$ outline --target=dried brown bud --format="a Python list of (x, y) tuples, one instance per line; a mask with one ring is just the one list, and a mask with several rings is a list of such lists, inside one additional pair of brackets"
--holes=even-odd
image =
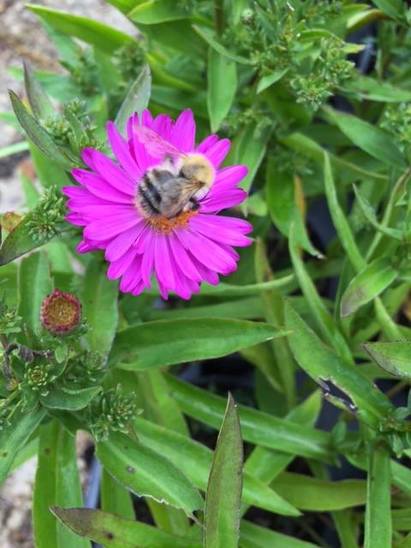
[(81, 304), (77, 297), (72, 294), (56, 289), (44, 299), (41, 308), (41, 320), (43, 327), (51, 333), (59, 335), (66, 334), (72, 331), (79, 325), (81, 318)]

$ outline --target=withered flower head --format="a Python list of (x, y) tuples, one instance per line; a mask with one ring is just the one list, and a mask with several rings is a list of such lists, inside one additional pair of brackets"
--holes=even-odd
[(56, 289), (43, 300), (41, 308), (41, 321), (44, 328), (48, 331), (54, 334), (59, 335), (70, 333), (79, 325), (81, 318), (81, 304), (77, 297), (70, 293)]

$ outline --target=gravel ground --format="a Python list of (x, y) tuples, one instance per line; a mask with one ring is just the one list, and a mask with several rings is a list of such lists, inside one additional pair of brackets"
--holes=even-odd
[[(35, 15), (26, 9), (24, 0), (0, 0), (0, 112), (9, 112), (10, 107), (7, 89), (11, 88), (22, 95), (22, 85), (9, 74), (8, 69), (14, 66), (21, 66), (22, 59), (27, 59), (36, 67), (46, 69), (58, 68), (55, 58), (55, 53)], [(32, 459), (12, 474), (5, 483), (0, 491), (0, 548), (33, 548), (31, 529), (31, 498), (37, 460)], [(0, 214), (10, 210), (19, 209), (22, 205), (22, 195), (18, 175), (20, 169), (31, 169), (26, 155), (20, 154), (5, 158), (0, 158)], [(50, 6), (75, 13), (90, 16), (127, 32), (133, 33), (133, 27), (121, 14), (101, 0), (35, 0), (39, 4)], [(22, 140), (22, 135), (0, 120), (0, 148)], [(83, 453), (84, 443), (82, 443), (78, 453)], [(80, 460), (80, 467), (84, 469), (84, 461)]]
[[(46, 69), (58, 68), (55, 58), (55, 53), (35, 15), (25, 8), (26, 1), (22, 0), (0, 0), (0, 112), (10, 112), (10, 105), (7, 90), (10, 88), (22, 95), (22, 84), (16, 81), (8, 71), (10, 67), (21, 66), (22, 59), (28, 59), (34, 67)], [(32, 0), (39, 4), (54, 7), (74, 13), (88, 16), (107, 23), (125, 32), (134, 33), (135, 29), (129, 21), (120, 13), (102, 0)], [(22, 204), (22, 198), (17, 173), (20, 162), (24, 157), (24, 153), (6, 158), (0, 158), (0, 213), (19, 208)], [(23, 136), (0, 119), (0, 148), (11, 144), (20, 141)]]

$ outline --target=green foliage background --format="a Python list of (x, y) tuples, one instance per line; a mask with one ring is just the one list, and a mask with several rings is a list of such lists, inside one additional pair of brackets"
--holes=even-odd
[[(2, 373), (0, 380), (0, 479), (37, 451), (38, 462), (33, 505), (34, 536), (37, 548), (90, 547), (89, 538), (108, 546), (137, 546), (230, 548), (328, 546), (379, 548), (411, 546), (410, 398), (406, 399), (411, 374), (410, 287), (411, 195), (410, 191), (411, 85), (411, 14), (402, 0), (357, 3), (341, 0), (237, 0), (113, 0), (109, 1), (137, 26), (134, 37), (90, 19), (37, 5), (28, 5), (44, 24), (57, 50), (64, 73), (14, 69), (16, 78), (25, 78), (26, 100), (11, 93), (13, 112), (2, 117), (22, 127), (29, 142), (0, 152), (3, 156), (29, 147), (40, 186), (21, 176), (28, 210), (14, 229), (3, 216), (0, 261)], [(102, 255), (75, 255), (79, 234), (63, 221), (65, 208), (59, 189), (70, 181), (70, 168), (81, 165), (80, 151), (88, 145), (105, 150), (104, 122), (114, 118), (122, 130), (129, 115), (148, 106), (155, 113), (193, 108), (201, 137), (213, 130), (231, 138), (234, 144), (227, 163), (246, 163), (251, 171), (242, 186), (252, 192), (239, 212), (254, 224), (255, 245), (242, 251), (239, 271), (216, 287), (205, 286), (188, 304), (175, 300), (159, 308), (156, 290), (137, 298), (118, 294), (116, 284), (107, 280)], [(210, 385), (200, 389), (179, 378), (185, 364), (234, 354), (232, 368), (247, 360), (255, 373), (255, 386), (233, 393), (240, 406)], [(74, 436), (79, 429), (91, 432), (102, 467), (101, 510), (84, 510), (75, 454)], [(63, 338), (47, 334), (40, 322), (41, 302), (55, 288), (76, 294), (82, 303), (84, 320), (74, 333)], [(322, 408), (328, 413), (335, 406), (337, 415), (331, 430), (315, 427)], [(135, 519), (131, 493), (139, 496), (133, 502), (150, 514), (150, 525)], [(326, 239), (327, 222), (322, 224), (315, 216), (328, 209), (335, 232)], [(371, 52), (367, 75), (354, 64)], [(334, 299), (330, 281), (338, 284)], [(336, 480), (341, 465), (345, 479)]]

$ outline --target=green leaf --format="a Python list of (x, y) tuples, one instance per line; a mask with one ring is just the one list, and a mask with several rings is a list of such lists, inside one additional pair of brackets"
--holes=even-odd
[(231, 60), (241, 64), (251, 65), (252, 63), (249, 59), (232, 53), (228, 50), (217, 40), (213, 31), (209, 28), (196, 25), (193, 25), (193, 28), (206, 42), (212, 48), (218, 53), (226, 57)]
[(374, 209), (368, 201), (361, 194), (357, 186), (354, 185), (354, 190), (357, 201), (360, 208), (362, 212), (371, 225), (379, 231), (388, 236), (395, 239), (402, 240), (403, 236), (403, 232), (400, 230), (387, 227), (382, 224), (378, 222), (376, 213)]
[(21, 141), (21, 142), (10, 144), (12, 145), (5, 146), (0, 148), (0, 159), (5, 158), (12, 155), (29, 150), (29, 143), (26, 141)]
[[(189, 480), (199, 489), (206, 491), (212, 459), (212, 452), (205, 446), (191, 439), (185, 435), (175, 432), (167, 428), (156, 425), (144, 419), (137, 417), (134, 422), (139, 439), (143, 444), (166, 457), (177, 467), (182, 468)], [(298, 516), (298, 510), (277, 495), (274, 491), (250, 474), (244, 474), (243, 499), (246, 504), (284, 515)], [(270, 452), (271, 458), (274, 453)]]
[(214, 133), (219, 129), (222, 122), (230, 111), (237, 89), (237, 72), (236, 63), (211, 48), (209, 48), (207, 75), (208, 84), (207, 103), (210, 119), (211, 131)]
[(399, 273), (391, 265), (391, 261), (387, 258), (383, 257), (373, 261), (364, 268), (360, 273), (355, 276), (348, 286), (343, 295), (341, 301), (341, 316), (344, 317), (351, 315), (364, 305), (371, 301), (393, 283)]
[(123, 133), (125, 129), (128, 118), (135, 112), (141, 113), (148, 105), (151, 92), (151, 75), (149, 66), (145, 65), (136, 79), (131, 85), (123, 102), (120, 107), (115, 120), (116, 125), (120, 132)]
[(362, 480), (354, 480), (328, 481), (299, 474), (284, 472), (275, 478), (272, 484), (273, 488), (278, 491), (281, 495), (292, 504), (302, 510), (321, 512), (337, 510), (363, 505), (366, 500), (366, 482)]
[(39, 454), (34, 490), (33, 509), (33, 521), (35, 542), (37, 548), (47, 548), (52, 545), (58, 548), (90, 548), (90, 543), (76, 536), (68, 529), (56, 521), (50, 511), (50, 507), (57, 504), (72, 506), (83, 505), (80, 481), (77, 466), (77, 461), (74, 437), (70, 434), (55, 420), (42, 427), (40, 435)]
[(108, 280), (99, 260), (92, 260), (86, 270), (81, 299), (84, 317), (89, 325), (89, 329), (86, 336), (90, 349), (100, 353), (106, 357), (110, 351), (115, 334), (118, 322), (118, 314), (117, 301), (118, 295), (117, 284)]
[(389, 548), (392, 544), (391, 501), (391, 480), (390, 457), (388, 449), (382, 444), (385, 442), (376, 442), (369, 448), (368, 465), (367, 488), (367, 501), (365, 518), (364, 541), (364, 548)]
[(234, 548), (238, 547), (240, 519), (240, 511), (242, 484), (243, 447), (239, 418), (235, 402), (229, 393), (226, 411), (218, 437), (210, 473), (205, 501), (204, 530), (204, 548)]
[(60, 189), (65, 186), (72, 185), (72, 181), (62, 166), (52, 159), (46, 156), (34, 145), (30, 143), (30, 152), (36, 174), (40, 181), (42, 187), (47, 188), (54, 186)]
[(135, 521), (127, 520), (118, 516), (97, 510), (77, 508), (66, 509), (57, 507), (51, 508), (57, 518), (79, 535), (89, 538), (96, 542), (112, 548), (152, 548), (156, 546), (163, 548), (201, 548), (201, 543), (189, 538), (185, 539), (176, 535), (172, 535), (152, 526)]
[(0, 432), (0, 485), (4, 482), (13, 464), (15, 458), (19, 450), (22, 449), (29, 438), (41, 422), (46, 414), (44, 409), (38, 408), (29, 413), (25, 413), (18, 409), (14, 412), (10, 424), (3, 428)]
[(203, 502), (199, 493), (188, 480), (185, 475), (168, 460), (161, 455), (137, 441), (133, 440), (122, 434), (112, 434), (109, 440), (97, 444), (97, 455), (108, 472), (118, 481), (139, 496), (146, 496), (161, 502), (184, 510), (188, 515), (202, 507)]
[(251, 124), (244, 129), (233, 141), (232, 148), (227, 161), (228, 164), (245, 164), (248, 168), (248, 176), (241, 182), (240, 187), (247, 191), (249, 191), (258, 169), (266, 153), (266, 148), (270, 135), (270, 129), (259, 132), (255, 124)]
[(296, 228), (293, 223), (290, 228), (289, 241), (289, 246), (290, 254), (295, 273), (302, 291), (310, 308), (313, 317), (324, 338), (331, 345), (343, 356), (349, 361), (352, 361), (351, 352), (325, 304), (318, 294), (316, 287), (312, 278), (307, 271), (301, 255), (301, 251), (296, 241)]
[(334, 353), (329, 347), (325, 346), (316, 334), (311, 330), (294, 310), (288, 302), (285, 311), (286, 326), (293, 332), (288, 338), (291, 349), (298, 364), (317, 382), (329, 381), (346, 393), (363, 414), (366, 419), (374, 425), (378, 424), (383, 417), (392, 410), (391, 404), (384, 394), (362, 374), (358, 367), (351, 363), (345, 361)]
[(19, 294), (18, 312), (32, 332), (38, 334), (42, 330), (40, 315), (41, 305), (43, 300), (52, 290), (52, 285), (47, 257), (44, 252), (38, 252), (22, 260), (19, 266), (18, 274)]
[(125, 14), (126, 14), (134, 8), (137, 3), (142, 0), (107, 0), (107, 4), (108, 3), (112, 5), (121, 11)]
[(241, 521), (240, 544), (241, 548), (317, 548), (317, 545), (291, 537), (264, 527), (259, 526), (246, 520)]
[(270, 74), (262, 77), (259, 81), (257, 85), (257, 95), (272, 85), (277, 82), (288, 72), (289, 68), (285, 68), (276, 70)]
[(188, 18), (190, 15), (183, 5), (175, 3), (175, 0), (147, 0), (137, 5), (127, 14), (129, 19), (136, 23), (147, 25), (151, 25), (182, 19)]
[(55, 110), (49, 98), (39, 83), (34, 75), (30, 65), (26, 60), (24, 63), (24, 74), (25, 88), (31, 109), (35, 117), (39, 119), (44, 119), (55, 115)]
[(62, 388), (55, 388), (47, 395), (41, 397), (41, 401), (44, 406), (51, 409), (56, 409), (74, 411), (84, 409), (102, 388), (98, 387), (92, 387), (77, 389), (75, 392), (69, 393)]
[[(247, 473), (267, 484), (271, 483), (294, 459), (293, 455), (271, 450), (257, 445), (247, 458), (244, 467), (244, 473), (246, 478)], [(321, 410), (322, 399), (320, 390), (312, 393), (310, 397), (290, 411), (285, 418), (297, 424), (313, 427)], [(247, 502), (244, 496), (244, 503)], [(243, 513), (247, 510), (243, 508)]]
[(299, 198), (299, 185), (298, 180), (290, 173), (285, 172), (278, 166), (274, 160), (269, 158), (267, 163), (266, 172), (266, 193), (267, 205), (273, 222), (283, 235), (289, 237), (292, 223), (296, 224), (296, 229), (294, 233), (300, 246), (312, 255), (318, 258), (322, 256), (320, 252), (314, 248), (309, 238), (300, 208), (298, 204)]
[[(115, 363), (120, 362), (119, 367), (129, 370), (142, 370), (153, 367), (162, 367), (179, 363), (220, 357), (234, 352), (246, 347), (284, 335), (283, 331), (277, 331), (269, 324), (237, 320), (214, 318), (213, 319), (171, 320), (149, 322), (131, 327), (118, 333), (116, 337), (111, 355), (111, 361)], [(194, 339), (196, 344), (191, 344)]]
[(355, 116), (335, 111), (327, 107), (326, 112), (330, 118), (339, 128), (355, 145), (366, 152), (371, 156), (384, 163), (397, 169), (405, 166), (404, 157), (388, 133), (369, 123)]
[(101, 479), (100, 491), (101, 507), (103, 511), (115, 514), (123, 518), (134, 520), (135, 515), (131, 493), (119, 483), (103, 468)]
[(134, 38), (112, 27), (86, 17), (74, 15), (64, 11), (49, 8), (35, 4), (28, 4), (27, 7), (47, 23), (54, 29), (67, 35), (75, 37), (102, 50), (102, 51), (110, 54), (121, 47), (135, 42)]
[(389, 16), (395, 19), (404, 19), (405, 13), (405, 3), (401, 0), (373, 0), (373, 3), (380, 9)]
[(381, 368), (397, 377), (408, 379), (411, 378), (411, 342), (371, 342), (364, 344), (364, 348), (371, 357)]
[(15, 229), (11, 231), (3, 242), (0, 248), (0, 266), (6, 265), (17, 258), (41, 246), (50, 241), (50, 237), (40, 241), (33, 239), (30, 224), (31, 216), (29, 212), (18, 225)]
[(10, 98), (14, 112), (21, 126), (30, 140), (49, 158), (61, 165), (65, 169), (70, 170), (74, 165), (65, 156), (54, 142), (52, 138), (49, 134), (29, 112), (17, 95), (12, 91), (10, 91)]
[[(302, 155), (307, 157), (323, 167), (324, 161), (324, 153), (326, 150), (314, 140), (307, 136), (301, 133), (296, 132), (279, 139), (282, 144)], [(347, 173), (353, 176), (358, 176), (370, 178), (374, 178), (380, 180), (386, 180), (386, 175), (365, 169), (362, 166), (335, 155), (328, 152), (332, 165), (342, 173)]]
[(333, 222), (339, 236), (341, 243), (345, 250), (351, 263), (357, 271), (362, 270), (366, 265), (365, 259), (360, 252), (357, 246), (349, 223), (339, 203), (335, 184), (332, 171), (330, 159), (328, 154), (324, 152), (324, 183), (327, 200)]
[[(301, 455), (327, 461), (331, 459), (331, 451), (330, 446), (331, 438), (329, 434), (306, 426), (302, 426), (281, 418), (275, 417), (245, 406), (240, 406), (240, 415), (242, 434), (245, 441), (294, 455)], [(184, 413), (214, 428), (219, 428), (224, 415), (225, 399), (181, 381), (170, 375), (166, 376), (172, 394), (179, 404)]]
[(218, 318), (255, 319), (260, 319), (264, 316), (260, 297), (250, 297), (247, 298), (232, 300), (201, 306), (192, 306), (181, 308), (160, 310), (156, 309), (151, 310), (149, 314), (149, 320), (155, 320), (165, 319), (163, 320), (190, 318)]
[(409, 101), (411, 100), (411, 92), (407, 90), (396, 87), (387, 82), (377, 80), (369, 77), (356, 75), (356, 78), (350, 80), (343, 86), (344, 91), (353, 92), (359, 95), (363, 99), (375, 101), (393, 103)]

